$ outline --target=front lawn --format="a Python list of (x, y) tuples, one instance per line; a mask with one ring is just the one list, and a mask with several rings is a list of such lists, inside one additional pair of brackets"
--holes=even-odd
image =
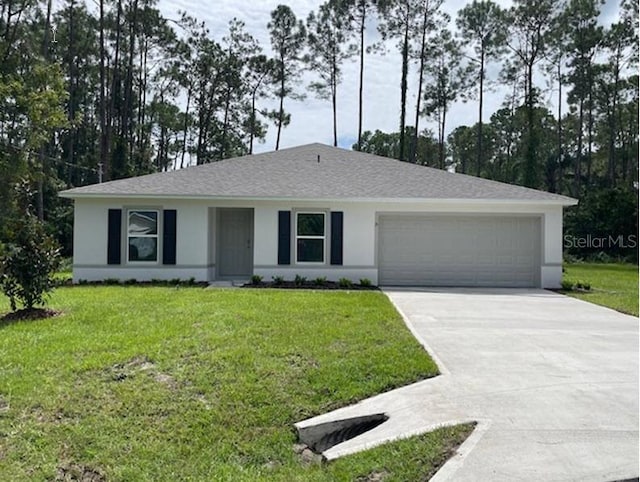
[(594, 303), (612, 308), (619, 311), (637, 316), (639, 312), (638, 301), (638, 266), (630, 264), (573, 263), (565, 265), (564, 280), (587, 282), (591, 285), (591, 292), (573, 292), (565, 293), (570, 296)]
[[(369, 396), (437, 374), (436, 366), (412, 337), (385, 296), (376, 292), (324, 292), (269, 290), (213, 290), (193, 288), (87, 286), (57, 289), (50, 306), (63, 311), (61, 316), (43, 320), (0, 324), (0, 480), (49, 480), (86, 476), (90, 480), (226, 480), (329, 481), (381, 475), (386, 480), (427, 480), (469, 433), (471, 426), (448, 428), (324, 464), (304, 464), (292, 449), (295, 439), (293, 423)], [(0, 297), (0, 313), (8, 311), (7, 301)]]

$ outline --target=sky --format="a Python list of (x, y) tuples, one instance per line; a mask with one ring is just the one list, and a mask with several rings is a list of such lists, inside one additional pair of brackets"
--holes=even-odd
[[(267, 25), (271, 13), (281, 2), (289, 5), (299, 19), (306, 20), (309, 12), (318, 8), (323, 0), (297, 0), (290, 2), (274, 0), (216, 0), (212, 3), (199, 0), (160, 0), (158, 6), (166, 18), (177, 19), (179, 9), (206, 23), (212, 37), (219, 40), (227, 33), (229, 20), (235, 17), (245, 22), (247, 31), (253, 35), (267, 54), (271, 51)], [(401, 57), (394, 44), (389, 42), (386, 54), (369, 54), (365, 60), (364, 105), (363, 130), (397, 132), (399, 128)], [(285, 110), (291, 113), (291, 123), (282, 131), (281, 148), (316, 142), (332, 145), (333, 139), (331, 105), (329, 101), (317, 99), (307, 87), (314, 79), (313, 74), (308, 72), (303, 75), (298, 91), (308, 93), (304, 101), (285, 100)], [(341, 147), (350, 148), (357, 138), (358, 110), (358, 62), (355, 58), (343, 65), (343, 81), (338, 88), (338, 140)], [(448, 113), (447, 132), (460, 125), (473, 125), (477, 120), (477, 101), (472, 100), (465, 103), (457, 102)], [(505, 89), (498, 85), (491, 91), (485, 93), (484, 119), (500, 108), (505, 96)], [(413, 125), (417, 85), (416, 65), (411, 65), (409, 74), (408, 125)], [(601, 22), (606, 25), (617, 19), (618, 0), (607, 0), (601, 11)], [(443, 10), (452, 17), (451, 26), (455, 25), (456, 12), (469, 2), (465, 0), (445, 0)], [(256, 153), (275, 149), (276, 128), (270, 125), (265, 142), (256, 146)], [(370, 24), (367, 33), (369, 43), (379, 38), (374, 24)], [(498, 64), (488, 66), (488, 78), (497, 80)], [(437, 132), (437, 127), (425, 119), (421, 119), (421, 129), (425, 127)], [(503, 7), (511, 6), (511, 0), (496, 0)], [(553, 94), (547, 94), (548, 105), (553, 106)], [(278, 105), (273, 100), (272, 109)]]

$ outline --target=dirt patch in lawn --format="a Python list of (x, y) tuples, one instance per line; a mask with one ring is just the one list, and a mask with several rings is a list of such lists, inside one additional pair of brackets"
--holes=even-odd
[(144, 356), (138, 356), (125, 363), (112, 365), (109, 370), (110, 376), (113, 381), (122, 381), (139, 373), (147, 373), (157, 382), (164, 385), (173, 390), (178, 389), (178, 383), (171, 375), (164, 373), (158, 370), (154, 362)]
[(26, 321), (42, 319), (58, 316), (62, 313), (61, 311), (45, 308), (33, 308), (29, 309), (23, 309), (8, 313), (0, 316), (0, 326), (21, 321)]
[(55, 479), (56, 482), (69, 482), (73, 481), (84, 482), (103, 482), (107, 480), (106, 476), (98, 469), (85, 465), (74, 463), (68, 463), (58, 467)]
[(375, 471), (365, 476), (361, 476), (356, 479), (355, 478), (356, 482), (381, 482), (387, 479), (389, 473), (385, 471)]

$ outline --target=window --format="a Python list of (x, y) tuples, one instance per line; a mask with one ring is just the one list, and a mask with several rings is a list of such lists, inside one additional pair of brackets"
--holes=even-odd
[(300, 212), (296, 214), (296, 262), (301, 263), (325, 263), (326, 226), (325, 213), (310, 213)]
[(142, 210), (131, 210), (128, 212), (127, 227), (127, 235), (128, 257), (129, 262), (158, 262), (158, 211)]

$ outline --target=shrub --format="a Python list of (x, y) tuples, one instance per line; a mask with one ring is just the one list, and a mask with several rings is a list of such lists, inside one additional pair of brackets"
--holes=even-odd
[(360, 285), (363, 287), (371, 287), (372, 285), (372, 283), (370, 279), (366, 278), (362, 278), (361, 280), (360, 278)]
[(327, 277), (325, 276), (321, 277), (318, 277), (314, 279), (313, 283), (317, 286), (325, 286), (327, 283)]
[(579, 289), (586, 291), (590, 291), (591, 290), (591, 286), (589, 282), (582, 281), (578, 281), (575, 286), (578, 290)]
[(124, 281), (125, 286), (126, 285), (133, 285), (137, 284), (137, 279), (133, 278), (131, 278)]
[(251, 284), (254, 285), (259, 285), (262, 283), (263, 277), (259, 275), (255, 275), (255, 274), (251, 276)]
[(572, 291), (574, 288), (574, 282), (571, 280), (564, 280), (561, 282), (561, 286), (562, 290), (567, 291)]
[(120, 284), (120, 280), (117, 278), (105, 278), (102, 283), (106, 285), (116, 285)]
[(346, 278), (340, 278), (338, 281), (338, 283), (339, 287), (344, 288), (351, 288), (353, 285), (352, 281), (350, 279)]
[(190, 286), (194, 286), (196, 283), (196, 278), (194, 277), (190, 277), (187, 282), (188, 285)]
[(31, 194), (27, 180), (22, 182), (16, 188), (19, 207), (19, 213), (11, 227), (11, 241), (0, 250), (0, 289), (8, 297), (12, 311), (16, 311), (19, 302), (25, 309), (32, 309), (35, 305), (45, 305), (45, 298), (55, 287), (55, 281), (53, 276), (60, 264), (60, 248), (52, 237), (48, 235), (42, 222), (34, 215), (30, 200)]
[(279, 286), (283, 284), (284, 282), (284, 277), (282, 276), (272, 276), (272, 278), (274, 285)]
[(176, 285), (180, 285), (181, 283), (181, 279), (179, 278), (174, 278), (169, 280), (169, 284)]
[(300, 276), (301, 275), (296, 275), (294, 280), (294, 284), (297, 286), (301, 286), (305, 284), (307, 280), (306, 277)]

